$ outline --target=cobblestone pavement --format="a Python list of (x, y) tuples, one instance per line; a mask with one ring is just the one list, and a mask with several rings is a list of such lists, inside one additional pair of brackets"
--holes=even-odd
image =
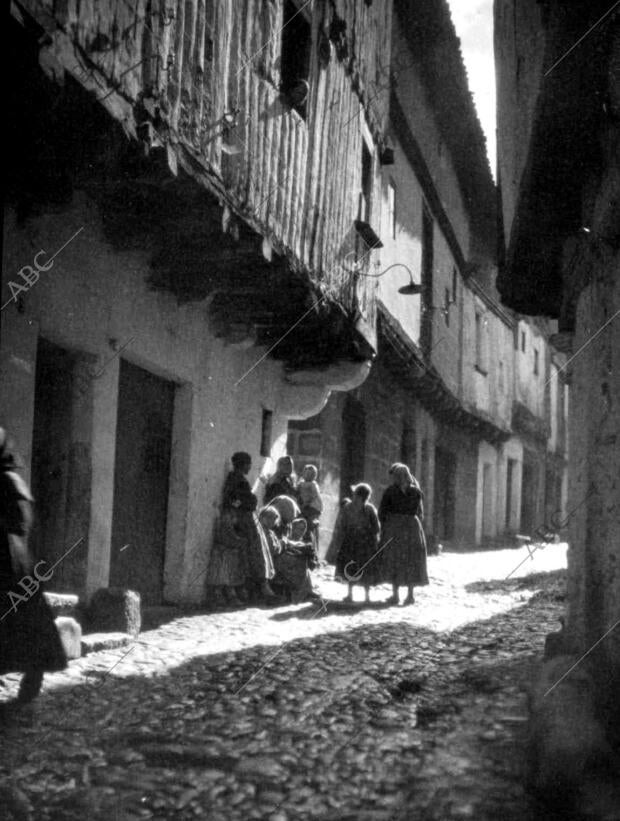
[[(322, 570), (317, 581), (325, 601), (302, 605), (207, 614), (189, 614), (142, 634), (129, 647), (96, 653), (73, 662), (66, 672), (46, 676), (44, 691), (34, 709), (0, 730), (3, 750), (0, 767), (7, 817), (41, 819), (204, 819), (224, 821), (317, 819), (359, 821), (448, 821), (458, 819), (538, 821), (554, 817), (530, 801), (522, 786), (527, 684), (541, 656), (546, 633), (556, 629), (563, 608), (565, 545), (554, 545), (538, 551), (507, 579), (527, 553), (525, 549), (449, 555), (429, 558), (430, 586), (417, 592), (415, 606), (381, 606), (390, 591), (378, 588), (371, 607), (339, 605), (344, 590)], [(16, 677), (5, 677), (0, 699), (14, 692)]]

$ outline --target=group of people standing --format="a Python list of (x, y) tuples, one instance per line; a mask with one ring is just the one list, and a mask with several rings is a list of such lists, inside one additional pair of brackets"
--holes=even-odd
[(264, 506), (258, 512), (258, 500), (247, 479), (252, 463), (249, 453), (239, 452), (232, 455), (232, 469), (226, 478), (206, 582), (212, 589), (211, 606), (236, 606), (249, 602), (274, 603), (283, 599), (296, 603), (317, 598), (312, 586), (310, 571), (318, 565), (318, 519), (322, 510), (322, 503), (316, 479), (316, 468), (307, 465), (300, 483), (295, 480), (292, 458), (282, 457), (273, 476), (265, 481)]
[[(315, 465), (306, 465), (299, 481), (295, 478), (293, 459), (288, 456), (279, 458), (275, 473), (265, 483), (263, 507), (258, 511), (258, 500), (247, 479), (252, 464), (250, 454), (239, 452), (232, 456), (232, 470), (226, 478), (207, 578), (211, 591), (210, 601), (213, 606), (238, 606), (248, 602), (274, 603), (283, 597), (294, 604), (318, 597), (312, 586), (310, 571), (318, 566), (318, 531), (323, 505)], [(353, 587), (361, 584), (369, 601), (371, 586), (388, 583), (394, 588), (388, 604), (399, 604), (399, 587), (408, 588), (404, 604), (413, 604), (413, 587), (428, 584), (425, 538), (423, 528), (423, 492), (405, 464), (393, 464), (389, 472), (392, 483), (384, 493), (378, 510), (370, 503), (371, 487), (363, 483), (352, 488), (352, 498), (344, 500), (326, 557), (327, 561), (336, 565), (336, 578), (349, 585), (345, 602), (353, 602)]]
[[(258, 500), (247, 479), (252, 464), (250, 455), (240, 451), (232, 456), (232, 469), (226, 479), (207, 577), (212, 592), (211, 603), (229, 606), (254, 601), (276, 603), (286, 599), (294, 604), (319, 597), (312, 585), (310, 571), (318, 566), (318, 525), (323, 508), (316, 467), (308, 464), (297, 482), (290, 456), (279, 458), (274, 475), (265, 481), (263, 508), (258, 512)], [(28, 535), (32, 520), (33, 499), (28, 488), (16, 471), (17, 465), (5, 431), (0, 427), (0, 596), (7, 609), (0, 614), (0, 674), (19, 671), (24, 673), (16, 702), (29, 703), (39, 693), (44, 672), (65, 669), (68, 661), (41, 585), (33, 580), (38, 571), (28, 547)], [(408, 588), (404, 604), (413, 603), (413, 586), (428, 584), (425, 538), (421, 522), (423, 515), (423, 493), (405, 464), (394, 464), (390, 470), (392, 482), (383, 495), (378, 512), (370, 502), (371, 489), (366, 483), (353, 486), (352, 498), (344, 500), (326, 558), (336, 565), (336, 577), (349, 585), (346, 601), (352, 601), (353, 586), (362, 585), (368, 601), (371, 586), (390, 582), (394, 588), (389, 604), (399, 604), (399, 587)]]

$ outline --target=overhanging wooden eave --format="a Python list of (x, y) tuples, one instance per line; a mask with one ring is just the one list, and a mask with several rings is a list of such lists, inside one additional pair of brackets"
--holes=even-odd
[[(496, 281), (504, 305), (520, 313), (562, 318), (564, 294), (562, 255), (566, 239), (577, 234), (583, 223), (583, 192), (586, 181), (598, 174), (601, 166), (600, 134), (605, 115), (603, 106), (611, 26), (616, 12), (592, 30), (585, 41), (573, 50), (572, 46), (609, 8), (609, 2), (575, 0), (569, 4), (553, 0), (547, 0), (545, 17), (546, 33), (545, 57), (539, 95), (536, 103), (526, 164), (520, 185), (516, 209), (505, 259)], [(571, 330), (565, 318), (562, 330)]]
[(378, 313), (380, 353), (386, 365), (396, 376), (407, 384), (428, 412), (446, 423), (463, 429), (493, 444), (498, 444), (508, 439), (511, 435), (511, 430), (502, 428), (477, 409), (466, 407), (459, 400), (448, 388), (432, 364), (426, 364), (420, 348), (406, 335), (398, 323), (380, 303)]

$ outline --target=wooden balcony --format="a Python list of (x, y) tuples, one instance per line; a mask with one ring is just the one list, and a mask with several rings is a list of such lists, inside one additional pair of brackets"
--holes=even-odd
[[(361, 188), (363, 138), (359, 122), (362, 112), (376, 146), (382, 141), (387, 115), (388, 96), (370, 93), (381, 66), (389, 65), (391, 4), (349, 0), (333, 4), (311, 4), (307, 20), (308, 90), (302, 106), (295, 103), (284, 78), (283, 2), (176, 0), (164, 7), (118, 0), (105, 3), (58, 4), (50, 0), (24, 0), (12, 13), (42, 46), (38, 60), (53, 80), (80, 89), (98, 109), (97, 120), (104, 111), (131, 143), (114, 156), (121, 140), (103, 148), (109, 165), (95, 180), (88, 170), (82, 181), (97, 192), (111, 237), (120, 245), (150, 243), (153, 250), (153, 286), (172, 289), (181, 299), (201, 299), (218, 292), (212, 310), (234, 326), (242, 316), (258, 329), (258, 338), (278, 335), (280, 324), (265, 306), (274, 301), (286, 327), (317, 300), (319, 320), (330, 325), (323, 335), (332, 345), (343, 311), (347, 324), (374, 346), (374, 282), (360, 277), (353, 283), (343, 262), (357, 210), (357, 195)], [(73, 112), (83, 126), (88, 105)], [(223, 287), (231, 290), (226, 298), (219, 294)], [(270, 250), (271, 262), (265, 257), (265, 243)]]

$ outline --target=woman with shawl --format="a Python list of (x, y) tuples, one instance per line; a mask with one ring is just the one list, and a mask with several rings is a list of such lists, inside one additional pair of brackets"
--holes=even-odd
[[(269, 548), (264, 539), (262, 530), (259, 526), (256, 514), (257, 499), (251, 488), (247, 478), (252, 462), (250, 454), (243, 452), (236, 452), (231, 459), (233, 469), (228, 475), (223, 489), (222, 512), (234, 511), (236, 535), (245, 540), (247, 545), (245, 560), (245, 572), (246, 582), (250, 587), (259, 588), (263, 601), (274, 602), (276, 597), (269, 583), (275, 574), (273, 562)], [(238, 539), (233, 539), (230, 544), (231, 550), (238, 546)]]
[(259, 519), (269, 543), (276, 571), (274, 583), (284, 590), (292, 605), (318, 597), (313, 591), (308, 562), (312, 547), (303, 542), (306, 525), (304, 518), (297, 518), (287, 525), (275, 506), (268, 506), (261, 511)]
[(412, 476), (407, 465), (396, 463), (390, 469), (389, 474), (393, 482), (383, 494), (379, 509), (379, 520), (381, 525), (382, 539), (383, 575), (392, 584), (393, 594), (388, 603), (399, 604), (399, 586), (407, 586), (407, 596), (402, 604), (408, 605), (414, 603), (413, 587), (428, 584), (426, 542), (421, 523), (423, 516), (423, 494), (416, 479)]
[(32, 496), (23, 479), (15, 472), (17, 465), (8, 445), (6, 432), (0, 427), (0, 675), (10, 672), (23, 672), (16, 704), (24, 704), (31, 701), (39, 694), (45, 672), (64, 670), (67, 665), (67, 659), (50, 609), (43, 595), (41, 580), (51, 578), (46, 562), (34, 562), (28, 548), (28, 535), (32, 520)]

